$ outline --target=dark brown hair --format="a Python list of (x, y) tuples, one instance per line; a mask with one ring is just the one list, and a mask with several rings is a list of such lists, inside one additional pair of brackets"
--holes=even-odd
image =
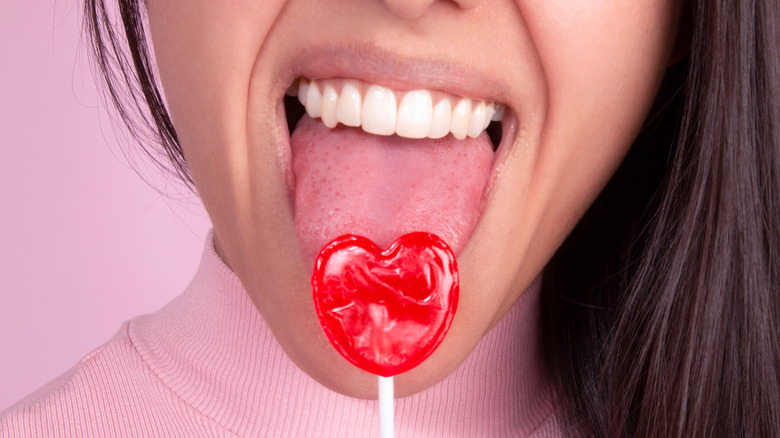
[(104, 97), (109, 100), (120, 122), (125, 125), (133, 143), (139, 144), (152, 161), (164, 171), (171, 173), (182, 180), (190, 189), (194, 188), (177, 135), (162, 97), (158, 83), (149, 44), (149, 36), (145, 27), (145, 2), (136, 0), (117, 0), (117, 5), (106, 4), (104, 0), (84, 0), (84, 23), (86, 35), (90, 43), (93, 62), (97, 75), (103, 79)]
[(570, 436), (701, 437), (780, 437), (780, 3), (775, 0), (761, 1), (692, 1), (690, 55), (669, 71), (652, 115), (626, 161), (545, 270), (543, 301), (547, 361), (559, 386)]
[[(542, 299), (546, 361), (558, 389), (561, 418), (569, 436), (618, 437), (780, 436), (780, 3), (776, 0), (696, 0), (690, 1), (691, 53), (669, 71), (650, 118), (621, 168), (546, 268)], [(85, 0), (85, 23), (99, 74), (105, 79), (105, 91), (131, 135), (159, 165), (191, 184), (181, 147), (158, 89), (144, 25), (144, 5), (137, 0), (119, 0), (116, 15), (107, 10), (104, 0)]]

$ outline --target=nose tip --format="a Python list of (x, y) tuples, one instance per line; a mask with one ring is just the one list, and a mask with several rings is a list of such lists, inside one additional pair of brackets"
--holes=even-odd
[(445, 1), (453, 3), (463, 9), (469, 9), (478, 5), (482, 0), (383, 0), (384, 4), (396, 15), (405, 19), (414, 19), (419, 17), (424, 14), (428, 7), (437, 2), (441, 1)]

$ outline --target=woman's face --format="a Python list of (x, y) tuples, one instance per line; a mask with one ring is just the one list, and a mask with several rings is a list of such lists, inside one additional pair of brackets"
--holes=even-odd
[[(241, 280), (287, 354), (309, 375), (336, 391), (359, 397), (375, 396), (375, 378), (347, 363), (328, 343), (315, 317), (309, 282), (314, 255), (327, 240), (349, 232), (367, 235), (384, 245), (405, 231), (431, 231), (443, 236), (458, 253), (461, 281), (459, 310), (442, 345), (424, 364), (396, 378), (396, 391), (402, 396), (427, 388), (454, 370), (535, 278), (615, 170), (643, 123), (672, 53), (678, 14), (673, 0), (383, 0), (230, 0), (149, 0), (148, 9), (157, 61), (170, 111), (195, 183), (213, 222), (218, 252)], [(387, 88), (400, 105), (409, 90), (430, 90), (431, 105), (446, 99), (453, 108), (465, 98), (473, 99), (472, 110), (457, 117), (479, 118), (479, 101), (504, 104), (503, 139), (494, 153), (487, 138), (427, 141), (377, 136), (356, 128), (329, 130), (320, 119), (304, 120), (292, 137), (288, 131), (283, 97), (298, 78), (319, 79), (320, 88), (330, 83), (337, 94), (351, 83), (366, 97), (372, 84)], [(391, 112), (378, 112), (372, 123), (392, 129)]]

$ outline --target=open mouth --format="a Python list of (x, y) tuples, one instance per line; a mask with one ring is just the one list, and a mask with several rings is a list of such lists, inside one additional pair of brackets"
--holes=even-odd
[(493, 179), (496, 153), (507, 134), (501, 120), (505, 117), (505, 106), (500, 103), (458, 96), (436, 90), (399, 91), (357, 80), (338, 78), (316, 79), (297, 78), (288, 89), (285, 104), (295, 182), (295, 219), (299, 242), (304, 262), (311, 266), (316, 255), (327, 242), (343, 234), (364, 235), (383, 247), (408, 232), (424, 231), (436, 234), (445, 240), (457, 254), (464, 248), (479, 218)]

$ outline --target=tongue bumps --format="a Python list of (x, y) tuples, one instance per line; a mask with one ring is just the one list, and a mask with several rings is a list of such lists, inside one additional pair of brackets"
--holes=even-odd
[(429, 232), (441, 236), (457, 254), (462, 250), (477, 220), (484, 189), (492, 167), (493, 153), (491, 142), (485, 132), (475, 138), (457, 140), (450, 135), (440, 139), (409, 139), (396, 136), (375, 136), (354, 128), (337, 127), (331, 130), (319, 121), (303, 116), (291, 138), (291, 143), (295, 181), (295, 220), (301, 252), (307, 265), (312, 266), (321, 247), (337, 236), (348, 234), (364, 235), (384, 248), (401, 235), (417, 231)]

